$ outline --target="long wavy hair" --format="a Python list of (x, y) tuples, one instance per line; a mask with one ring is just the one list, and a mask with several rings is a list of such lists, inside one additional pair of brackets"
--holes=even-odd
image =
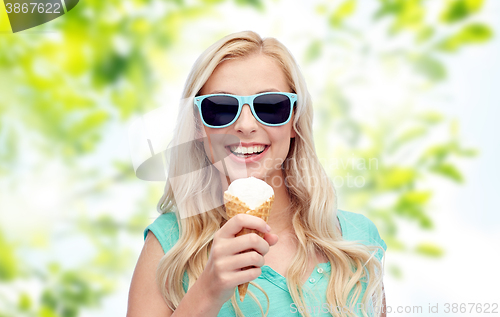
[[(310, 259), (315, 259), (318, 252), (329, 260), (331, 267), (326, 297), (330, 307), (353, 307), (360, 299), (365, 307), (382, 307), (382, 265), (372, 254), (378, 249), (353, 242), (343, 241), (337, 222), (336, 194), (333, 185), (320, 163), (315, 150), (312, 131), (313, 112), (311, 99), (304, 79), (295, 60), (283, 44), (273, 38), (262, 38), (254, 32), (246, 31), (226, 36), (209, 47), (196, 61), (187, 79), (174, 133), (172, 144), (185, 146), (172, 147), (168, 160), (168, 178), (163, 195), (158, 204), (159, 213), (175, 212), (179, 226), (179, 240), (162, 258), (157, 269), (157, 280), (163, 296), (170, 309), (175, 310), (185, 294), (182, 280), (186, 271), (190, 288), (201, 274), (207, 262), (214, 235), (228, 220), (223, 204), (223, 192), (219, 171), (211, 164), (201, 141), (192, 141), (199, 139), (203, 127), (193, 105), (193, 100), (218, 65), (225, 60), (241, 58), (253, 54), (263, 54), (275, 60), (282, 69), (292, 91), (298, 95), (293, 124), (297, 136), (291, 140), (289, 152), (282, 166), (285, 182), (291, 201), (290, 207), (298, 248), (286, 275), (290, 294), (297, 306), (306, 307), (305, 295), (301, 286), (301, 278), (307, 270)], [(233, 294), (231, 301), (237, 316), (244, 316)], [(335, 316), (346, 316), (353, 312), (331, 312)], [(367, 288), (361, 298), (363, 284)], [(258, 302), (254, 294), (248, 294)], [(304, 315), (310, 317), (309, 313), (305, 310)], [(258, 303), (263, 315), (262, 305)], [(257, 284), (251, 283), (262, 291)], [(207, 211), (207, 206), (214, 207)]]

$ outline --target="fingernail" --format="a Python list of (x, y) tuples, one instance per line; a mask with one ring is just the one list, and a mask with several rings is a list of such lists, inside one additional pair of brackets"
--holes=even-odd
[(268, 233), (269, 232), (271, 231), (271, 227), (268, 225), (266, 225), (266, 229)]

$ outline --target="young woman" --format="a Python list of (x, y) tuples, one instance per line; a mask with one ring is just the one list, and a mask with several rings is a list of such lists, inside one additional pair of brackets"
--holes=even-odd
[[(127, 316), (272, 316), (378, 316), (384, 305), (381, 260), (386, 246), (372, 222), (362, 215), (337, 210), (335, 191), (316, 155), (312, 133), (313, 108), (305, 82), (293, 57), (281, 43), (272, 38), (263, 39), (253, 32), (242, 32), (227, 36), (209, 47), (197, 60), (187, 80), (173, 141), (177, 146), (172, 148), (165, 193), (158, 205), (161, 214), (145, 231), (145, 244), (132, 278)], [(223, 193), (233, 179), (250, 176), (261, 179), (274, 188), (275, 199), (267, 225), (262, 219), (244, 214), (228, 219), (222, 201)], [(236, 295), (236, 285), (251, 282), (243, 303)], [(263, 238), (255, 234), (235, 236), (243, 228), (255, 229), (265, 234)]]

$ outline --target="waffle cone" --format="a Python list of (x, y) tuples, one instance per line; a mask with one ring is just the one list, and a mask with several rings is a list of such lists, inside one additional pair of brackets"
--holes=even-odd
[[(224, 197), (226, 212), (227, 215), (231, 218), (238, 214), (242, 214), (242, 213), (258, 217), (262, 219), (267, 222), (274, 199), (274, 195), (270, 197), (267, 201), (253, 210), (248, 207), (248, 205), (243, 202), (237, 197), (228, 193), (224, 193)], [(238, 285), (238, 289), (240, 301), (243, 301), (246, 294), (249, 283), (248, 282), (243, 284)], [(239, 236), (250, 233), (257, 233), (260, 237), (264, 237), (264, 234), (257, 230), (244, 228), (235, 236)], [(244, 267), (243, 270), (251, 268), (252, 267)]]

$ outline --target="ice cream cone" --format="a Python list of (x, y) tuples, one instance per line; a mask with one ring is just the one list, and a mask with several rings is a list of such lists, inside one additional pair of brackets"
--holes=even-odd
[[(274, 194), (270, 197), (263, 203), (259, 206), (253, 209), (250, 209), (247, 204), (243, 202), (237, 197), (226, 192), (225, 191), (224, 196), (225, 206), (227, 215), (231, 218), (238, 214), (242, 214), (243, 213), (261, 218), (262, 219), (267, 222), (274, 199)], [(240, 298), (240, 301), (243, 301), (246, 294), (249, 283), (248, 282), (237, 286)], [(255, 233), (262, 237), (265, 235), (257, 230), (244, 228), (236, 235), (239, 236), (250, 233)], [(246, 267), (242, 269), (248, 269), (252, 267)]]

